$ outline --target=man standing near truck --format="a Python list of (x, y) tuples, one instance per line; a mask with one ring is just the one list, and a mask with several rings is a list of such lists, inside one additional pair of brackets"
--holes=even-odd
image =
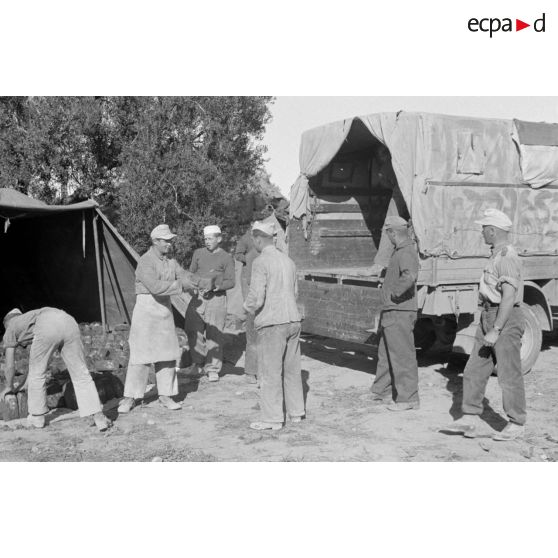
[(525, 326), (520, 304), (523, 298), (522, 264), (517, 253), (508, 238), (513, 222), (503, 212), (491, 208), (484, 211), (484, 218), (475, 222), (482, 226), (482, 233), (485, 243), (491, 246), (492, 253), (483, 272), (479, 287), (479, 299), (483, 308), (480, 323), (477, 329), (474, 346), (463, 374), (463, 398), (462, 407), (463, 417), (443, 430), (462, 433), (467, 437), (474, 438), (481, 423), (480, 415), (483, 411), (483, 401), (488, 381), (497, 363), (497, 373), (503, 396), (503, 407), (508, 419), (506, 427), (492, 438), (497, 441), (513, 440), (523, 436), (526, 417), (526, 404), (520, 352), (521, 340)]
[(251, 423), (250, 428), (257, 430), (277, 430), (282, 428), (286, 412), (292, 423), (300, 423), (305, 413), (300, 358), (300, 342), (301, 320), (296, 301), (296, 267), (292, 260), (275, 247), (274, 242), (275, 227), (273, 223), (257, 222), (252, 227), (253, 240), (259, 255), (253, 262), (250, 290), (244, 304), (245, 312), (254, 315), (254, 323), (257, 334), (258, 375), (260, 382), (260, 398), (261, 420)]
[(380, 323), (380, 339), (378, 353), (378, 362), (375, 380), (371, 388), (374, 402), (380, 404), (392, 396), (394, 401), (386, 407), (392, 411), (405, 411), (419, 408), (418, 379), (418, 370), (413, 331), (417, 316), (416, 283), (418, 275), (419, 263), (416, 245), (410, 237), (407, 221), (398, 216), (387, 216), (384, 225), (384, 231), (394, 247), (387, 269), (382, 289), (383, 302)]

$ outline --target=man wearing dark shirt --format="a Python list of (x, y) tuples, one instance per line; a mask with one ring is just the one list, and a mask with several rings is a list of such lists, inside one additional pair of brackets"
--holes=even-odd
[(205, 248), (199, 248), (194, 252), (190, 267), (190, 272), (200, 277), (201, 281), (207, 281), (207, 288), (200, 288), (198, 294), (193, 296), (186, 313), (185, 328), (187, 334), (192, 360), (198, 368), (203, 368), (208, 377), (209, 381), (218, 381), (222, 365), (223, 335), (227, 309), (226, 302), (226, 291), (235, 287), (235, 267), (233, 257), (220, 247), (222, 239), (220, 227), (212, 225), (204, 228), (204, 236)]
[(419, 267), (418, 255), (416, 246), (409, 236), (407, 223), (403, 218), (396, 216), (386, 217), (384, 226), (385, 232), (395, 248), (388, 265), (382, 289), (383, 302), (380, 325), (380, 339), (378, 353), (378, 364), (375, 380), (372, 386), (373, 400), (381, 403), (391, 395), (394, 402), (386, 407), (393, 411), (401, 411), (419, 408), (418, 384), (418, 369), (414, 344), (413, 331), (417, 316), (416, 284)]

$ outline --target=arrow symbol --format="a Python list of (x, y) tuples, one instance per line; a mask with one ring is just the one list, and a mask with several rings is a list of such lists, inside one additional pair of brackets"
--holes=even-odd
[(524, 29), (531, 26), (530, 25), (530, 24), (523, 22), (522, 20), (516, 19), (516, 31), (519, 31)]

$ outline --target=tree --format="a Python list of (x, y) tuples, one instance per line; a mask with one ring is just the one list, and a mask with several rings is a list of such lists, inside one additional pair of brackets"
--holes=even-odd
[(261, 166), (264, 148), (255, 142), (262, 137), (269, 115), (268, 104), (271, 98), (263, 97), (161, 97), (155, 98), (124, 99), (126, 118), (132, 114), (136, 136), (122, 147), (122, 184), (118, 190), (119, 226), (125, 236), (137, 239), (138, 247), (145, 248), (148, 242), (148, 233), (157, 223), (166, 222), (180, 234), (176, 246), (179, 257), (184, 260), (199, 243), (203, 227), (208, 224), (219, 223), (229, 236), (237, 235), (245, 224), (239, 222), (231, 208), (244, 196), (257, 188), (256, 173)]
[(258, 175), (265, 149), (259, 142), (270, 118), (269, 107), (272, 97), (2, 97), (0, 101), (0, 187), (10, 187), (52, 203), (65, 203), (93, 197), (108, 211), (120, 230), (137, 250), (143, 251), (149, 242), (148, 233), (159, 222), (166, 222), (180, 233), (177, 254), (184, 260), (199, 243), (197, 238), (206, 224), (218, 222), (229, 235), (238, 235), (242, 226), (234, 209), (245, 196), (259, 189)]

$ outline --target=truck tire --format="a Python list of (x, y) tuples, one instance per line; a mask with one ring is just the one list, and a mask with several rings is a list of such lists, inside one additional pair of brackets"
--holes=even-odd
[(523, 374), (527, 374), (533, 367), (540, 353), (542, 342), (542, 330), (541, 325), (537, 317), (537, 311), (533, 307), (522, 303), (521, 308), (525, 321), (525, 330), (522, 338), (521, 353), (521, 366)]

